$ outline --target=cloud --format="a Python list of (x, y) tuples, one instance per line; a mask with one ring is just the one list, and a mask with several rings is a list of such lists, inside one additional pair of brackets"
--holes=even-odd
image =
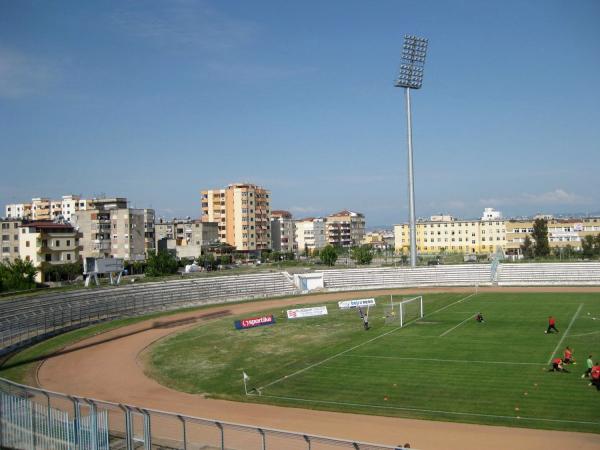
[(221, 52), (225, 50), (238, 48), (246, 45), (254, 40), (258, 31), (257, 25), (249, 21), (232, 18), (216, 10), (203, 2), (175, 1), (169, 1), (160, 4), (157, 8), (151, 9), (144, 3), (126, 3), (127, 9), (122, 9), (111, 16), (112, 21), (115, 26), (131, 35), (150, 40), (160, 46), (189, 47), (206, 52)]
[(56, 67), (43, 59), (6, 48), (0, 46), (0, 97), (11, 98), (17, 98), (25, 96), (37, 94), (43, 91), (57, 79), (58, 71)]
[(110, 20), (115, 28), (129, 35), (148, 41), (151, 45), (173, 52), (183, 52), (191, 57), (206, 73), (210, 73), (220, 78), (240, 82), (285, 79), (304, 76), (316, 72), (315, 67), (284, 67), (276, 65), (251, 63), (246, 62), (248, 51), (259, 40), (260, 28), (257, 23), (232, 17), (216, 9), (204, 2), (181, 0), (172, 0), (160, 4), (152, 9), (145, 4), (134, 2), (125, 3), (121, 10), (111, 15)]
[(570, 193), (563, 189), (557, 188), (556, 190), (540, 193), (524, 193), (518, 194), (512, 197), (500, 198), (488, 198), (479, 200), (479, 204), (488, 206), (493, 205), (497, 206), (508, 205), (554, 205), (582, 205), (592, 203), (591, 199), (574, 193)]

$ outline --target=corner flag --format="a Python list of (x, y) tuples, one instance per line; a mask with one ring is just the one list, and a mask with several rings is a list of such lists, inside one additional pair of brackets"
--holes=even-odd
[(244, 391), (246, 395), (248, 395), (247, 384), (247, 382), (250, 378), (245, 372), (244, 370), (243, 372), (243, 377)]

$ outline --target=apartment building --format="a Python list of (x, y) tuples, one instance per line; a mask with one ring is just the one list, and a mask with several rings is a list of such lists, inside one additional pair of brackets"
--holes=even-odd
[[(545, 216), (541, 218), (548, 220), (548, 237), (549, 245), (551, 250), (559, 250), (568, 246), (577, 251), (582, 249), (582, 240), (587, 235), (595, 236), (600, 234), (600, 217), (572, 218), (553, 218), (550, 216)], [(527, 236), (531, 237), (533, 231), (534, 223), (534, 219), (511, 219), (506, 222), (506, 235), (507, 239), (505, 251), (507, 255), (518, 257), (522, 256), (521, 246), (524, 243)]]
[(5, 217), (9, 219), (31, 219), (31, 213), (32, 203), (20, 203), (18, 204), (9, 204), (5, 206)]
[[(493, 253), (499, 248), (504, 249), (506, 244), (506, 220), (458, 220), (448, 215), (431, 216), (429, 220), (419, 220), (416, 225), (416, 246), (419, 254), (438, 254), (443, 252), (468, 254)], [(409, 224), (403, 224), (394, 226), (395, 242), (395, 251), (408, 254), (410, 250), (410, 241)]]
[(325, 219), (321, 218), (311, 218), (300, 219), (295, 221), (295, 234), (298, 252), (305, 254), (309, 254), (326, 246), (328, 242), (327, 241), (325, 223)]
[(80, 253), (82, 258), (91, 257), (109, 257), (122, 258), (129, 261), (138, 261), (145, 260), (148, 247), (155, 244), (147, 243), (154, 235), (153, 225), (149, 225), (149, 221), (154, 219), (154, 209), (135, 209), (127, 207), (127, 200), (123, 198), (101, 198), (88, 201), (84, 210), (79, 210), (72, 214), (72, 224), (80, 232)]
[(326, 221), (326, 233), (328, 242), (330, 245), (348, 248), (360, 245), (365, 235), (365, 218), (363, 214), (346, 210), (344, 210), (327, 216)]
[(60, 214), (66, 221), (71, 222), (72, 214), (80, 210), (86, 210), (88, 200), (82, 199), (78, 196), (72, 195), (66, 195), (62, 197), (60, 204)]
[(96, 258), (111, 257), (111, 229), (110, 210), (104, 210), (88, 209), (78, 211), (72, 214), (72, 218), (71, 223), (78, 231), (80, 235), (80, 245), (79, 250), (82, 258), (92, 257)]
[[(506, 255), (516, 258), (522, 257), (521, 247), (524, 243), (527, 236), (531, 237), (533, 232), (535, 219), (503, 219), (501, 213), (490, 208), (486, 208), (480, 220), (457, 220), (450, 216), (433, 216), (427, 221), (423, 220), (417, 222), (417, 251), (421, 254), (436, 254), (444, 252), (490, 254), (502, 250)], [(548, 215), (535, 217), (547, 220), (548, 228), (548, 238), (550, 249), (556, 251), (569, 246), (578, 252), (582, 247), (581, 242), (586, 235), (594, 236), (600, 234), (600, 217), (572, 218), (554, 218)], [(396, 225), (394, 229), (396, 242), (395, 247), (396, 252), (409, 253), (409, 224)]]
[(147, 209), (147, 208), (143, 210), (144, 212), (144, 247), (146, 255), (150, 252), (156, 251), (155, 238), (155, 211), (152, 209)]
[(37, 221), (49, 220), (53, 219), (51, 212), (51, 201), (47, 198), (32, 198), (31, 217), (32, 220)]
[(146, 257), (145, 219), (146, 215), (144, 209), (122, 208), (110, 210), (111, 234), (111, 238), (110, 242), (111, 248), (111, 255), (116, 258), (120, 258), (126, 261), (144, 261)]
[(270, 212), (270, 191), (253, 184), (236, 183), (230, 185), (225, 189), (207, 190), (201, 191), (202, 222), (217, 222), (220, 241), (233, 246), (239, 251), (246, 252), (259, 252), (264, 249), (269, 249), (271, 245)]
[(22, 223), (22, 219), (0, 219), (0, 230), (1, 234), (0, 240), (0, 261), (5, 261), (12, 262), (19, 257), (19, 228)]
[(82, 199), (78, 196), (70, 194), (62, 196), (61, 200), (51, 200), (41, 197), (32, 199), (31, 203), (10, 204), (5, 206), (5, 216), (8, 218), (17, 218), (31, 220), (55, 220), (62, 219), (70, 222), (73, 212), (86, 209), (91, 200)]
[(44, 264), (61, 264), (77, 262), (79, 259), (79, 254), (78, 250), (79, 244), (77, 231), (69, 224), (61, 223), (57, 223), (50, 221), (31, 221), (33, 222), (23, 223), (19, 228), (19, 253), (21, 258), (25, 260), (31, 261), (38, 270), (36, 277), (36, 281), (41, 282), (45, 282)]
[(295, 225), (290, 212), (281, 210), (273, 210), (271, 216), (271, 246), (274, 251), (289, 253), (297, 251), (297, 246), (295, 238)]
[(158, 251), (168, 250), (174, 252), (178, 258), (195, 258), (201, 255), (205, 246), (219, 242), (218, 225), (213, 222), (203, 222), (200, 220), (194, 220), (189, 219), (174, 219), (171, 221), (160, 221), (155, 224), (156, 242), (156, 247)]

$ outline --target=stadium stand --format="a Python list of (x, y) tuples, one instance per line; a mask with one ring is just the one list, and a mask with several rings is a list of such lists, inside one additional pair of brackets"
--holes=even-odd
[(387, 268), (365, 269), (329, 270), (324, 272), (324, 278), (325, 288), (329, 290), (354, 290), (378, 288), (405, 287), (444, 286), (483, 286), (492, 284), (489, 264), (472, 264), (470, 265), (445, 265), (411, 268)]
[[(127, 286), (51, 293), (33, 296), (24, 296), (0, 302), (0, 355), (45, 337), (96, 322), (166, 310), (172, 310), (185, 307), (299, 294), (299, 290), (293, 283), (293, 278), (287, 272), (267, 272), (255, 274), (230, 276), (219, 276), (137, 284)], [(520, 263), (498, 264), (493, 271), (490, 264), (443, 265), (411, 268), (389, 268), (335, 269), (323, 271), (324, 287), (326, 291), (344, 291), (381, 288), (424, 287), (443, 286), (491, 286), (600, 285), (600, 263), (594, 262), (576, 263)]]
[(497, 284), (500, 286), (526, 286), (530, 285), (540, 286), (563, 285), (600, 285), (600, 263), (592, 262), (584, 262), (580, 263), (533, 263), (501, 264), (498, 269), (497, 278)]

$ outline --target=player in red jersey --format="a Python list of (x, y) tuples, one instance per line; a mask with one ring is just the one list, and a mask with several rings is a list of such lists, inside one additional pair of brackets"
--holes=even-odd
[(600, 363), (596, 362), (596, 363), (592, 368), (590, 374), (591, 381), (590, 385), (592, 385), (596, 386), (597, 390), (600, 390)]
[(558, 372), (564, 372), (568, 373), (568, 371), (564, 368), (563, 364), (563, 360), (559, 357), (552, 359), (552, 366), (549, 370), (549, 372), (557, 371)]
[(564, 364), (571, 364), (571, 363), (575, 364), (573, 356), (573, 353), (569, 346), (567, 346), (564, 351), (564, 353), (563, 360)]
[(556, 327), (556, 322), (554, 317), (553, 316), (549, 316), (548, 321), (548, 327), (545, 333), (549, 333), (553, 330), (557, 332), (558, 334), (559, 330)]

